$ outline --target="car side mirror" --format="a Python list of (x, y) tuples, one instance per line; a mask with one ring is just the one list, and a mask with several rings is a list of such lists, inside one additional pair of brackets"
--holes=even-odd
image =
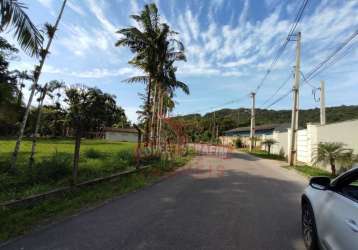
[(309, 185), (314, 188), (316, 189), (323, 190), (329, 189), (331, 184), (331, 179), (328, 177), (312, 177), (310, 180)]

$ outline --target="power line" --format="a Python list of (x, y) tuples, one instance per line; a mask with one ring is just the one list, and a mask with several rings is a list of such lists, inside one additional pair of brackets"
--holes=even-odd
[(274, 93), (273, 95), (272, 95), (262, 103), (262, 106), (269, 102), (270, 100), (274, 98), (283, 87), (288, 83), (291, 78), (291, 72), (287, 79), (285, 79), (285, 80), (278, 88)]
[[(355, 30), (351, 36), (350, 36), (337, 48), (320, 63), (315, 66), (310, 72), (306, 74), (307, 78), (307, 79), (311, 79), (318, 75), (319, 74), (329, 66), (333, 65), (335, 62), (342, 58), (338, 58), (337, 54), (349, 44), (358, 34), (358, 29), (356, 30)], [(330, 60), (333, 64), (329, 64), (327, 67), (327, 63), (330, 62)]]
[(214, 106), (203, 109), (200, 109), (193, 112), (196, 113), (200, 113), (204, 111), (209, 111), (215, 109), (221, 108), (231, 104), (238, 103), (244, 100), (249, 97), (251, 96), (248, 94), (246, 94), (244, 95), (239, 98), (234, 99), (226, 102), (219, 105)]
[(276, 55), (269, 68), (266, 72), (260, 83), (259, 83), (254, 92), (257, 93), (263, 85), (266, 80), (268, 76), (271, 72), (278, 61), (278, 60), (283, 53), (287, 45), (290, 40), (290, 37), (293, 36), (298, 24), (300, 21), (303, 15), (303, 13), (307, 5), (308, 1), (309, 0), (303, 0), (303, 2), (300, 8), (297, 13), (296, 18), (295, 16), (294, 22), (291, 26), (290, 30), (284, 42), (280, 48), (279, 49), (277, 54)]
[[(344, 53), (343, 53), (339, 55), (339, 52), (343, 50), (358, 34), (358, 30), (357, 30), (349, 37), (335, 50), (321, 62), (314, 67), (307, 75), (305, 75), (301, 72), (302, 77), (304, 81), (302, 85), (306, 84), (310, 85), (313, 89), (318, 89), (314, 85), (309, 82), (310, 79), (312, 79), (322, 72), (330, 66), (331, 66), (348, 54), (349, 49), (353, 47), (354, 44), (350, 45), (349, 47), (345, 49)], [(266, 108), (266, 109), (274, 105), (282, 100), (288, 96), (292, 91), (293, 90), (291, 90), (281, 96), (269, 105)]]
[(267, 109), (271, 107), (285, 98), (292, 92), (291, 88), (290, 90), (281, 96), (273, 102), (264, 108), (265, 109)]

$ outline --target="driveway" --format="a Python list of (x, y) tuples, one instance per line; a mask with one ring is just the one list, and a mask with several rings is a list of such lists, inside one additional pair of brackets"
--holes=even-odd
[(215, 155), (205, 155), (196, 157), (191, 163), (171, 176), (151, 186), (118, 198), (97, 208), (85, 212), (61, 222), (36, 231), (5, 246), (1, 249), (162, 249), (261, 249), (265, 250), (270, 249), (304, 249), (300, 229), (300, 196), (307, 182), (304, 178), (291, 171), (278, 167), (282, 162), (261, 159), (242, 153), (233, 153), (226, 157)]

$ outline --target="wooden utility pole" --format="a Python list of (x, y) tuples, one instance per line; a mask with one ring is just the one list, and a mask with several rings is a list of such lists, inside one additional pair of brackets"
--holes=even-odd
[(298, 32), (296, 36), (296, 58), (295, 75), (293, 87), (292, 91), (293, 93), (293, 104), (292, 109), (291, 128), (290, 147), (288, 157), (288, 161), (290, 166), (292, 166), (296, 163), (297, 157), (297, 147), (296, 143), (297, 139), (298, 121), (299, 103), (299, 94), (300, 72), (300, 67), (301, 45), (301, 32)]
[(256, 93), (252, 92), (251, 95), (252, 100), (251, 117), (250, 134), (250, 151), (253, 151), (254, 146), (255, 128), (255, 97)]
[(321, 125), (325, 125), (326, 124), (326, 120), (325, 105), (325, 84), (323, 80), (320, 83), (320, 123)]
[(213, 117), (213, 124), (212, 131), (211, 144), (214, 144), (216, 135), (216, 117), (215, 112), (214, 110)]

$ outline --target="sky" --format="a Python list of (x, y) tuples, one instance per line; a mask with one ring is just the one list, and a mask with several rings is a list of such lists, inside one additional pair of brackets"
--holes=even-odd
[[(115, 31), (136, 24), (128, 15), (139, 13), (146, 3), (155, 2), (159, 9), (161, 20), (169, 24), (173, 30), (179, 32), (178, 38), (184, 42), (187, 61), (177, 63), (177, 78), (189, 85), (191, 94), (187, 96), (178, 90), (175, 98), (176, 107), (172, 115), (195, 113), (203, 114), (221, 108), (231, 108), (250, 107), (251, 101), (248, 94), (255, 89), (263, 78), (278, 50), (286, 38), (302, 0), (157, 0), (153, 1), (137, 0), (69, 0), (40, 79), (41, 84), (51, 80), (62, 80), (69, 84), (83, 84), (97, 87), (116, 96), (117, 103), (125, 109), (127, 115), (133, 123), (137, 120), (136, 112), (142, 103), (138, 93), (144, 93), (144, 86), (140, 84), (127, 84), (122, 81), (132, 76), (144, 74), (127, 63), (133, 55), (128, 48), (119, 48), (114, 45), (119, 37)], [(302, 34), (301, 59), (301, 71), (305, 74), (329, 55), (345, 40), (358, 29), (358, 0), (309, 0), (302, 19), (297, 28)], [(358, 36), (351, 43), (343, 58), (309, 82), (318, 88), (321, 79), (326, 82), (326, 106), (349, 105), (358, 105)], [(287, 91), (292, 88), (296, 41), (290, 41), (284, 52), (256, 95), (256, 107), (264, 108)], [(61, 4), (61, 0), (21, 0), (28, 7), (27, 13), (36, 25), (41, 28), (45, 22), (54, 23)], [(300, 107), (305, 109), (318, 107), (317, 99), (312, 95), (313, 88), (304, 83), (300, 90)], [(23, 70), (33, 70), (36, 60), (21, 52), (17, 58), (9, 67)], [(291, 105), (291, 95), (269, 108), (273, 109), (289, 109)], [(269, 99), (287, 79), (286, 83), (274, 98)], [(11, 40), (12, 30), (3, 35)]]

